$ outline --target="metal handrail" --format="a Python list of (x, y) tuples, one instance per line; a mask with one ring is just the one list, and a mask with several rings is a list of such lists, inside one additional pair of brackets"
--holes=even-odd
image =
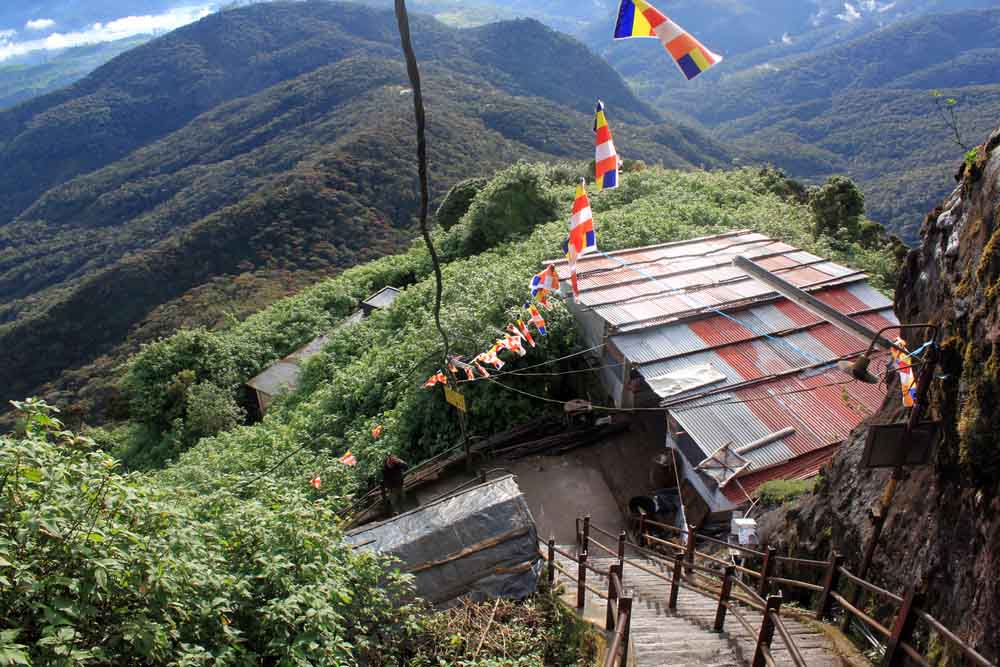
[(780, 617), (780, 615), (774, 612), (769, 613), (772, 622), (779, 635), (782, 639), (796, 667), (808, 667), (808, 666), (798, 647), (794, 642), (791, 636)]
[(615, 667), (616, 664), (620, 665), (619, 660), (626, 631), (630, 623), (631, 611), (619, 612), (616, 625), (616, 630), (611, 644), (608, 649), (607, 655), (605, 659), (604, 667)]
[(771, 577), (770, 581), (775, 583), (788, 585), (790, 586), (802, 588), (816, 592), (822, 593), (823, 587), (818, 585), (806, 582), (790, 579), (775, 577)]
[(611, 549), (601, 543), (592, 537), (588, 537), (588, 542), (593, 544), (599, 547), (616, 558), (618, 557), (617, 551)]
[(996, 667), (996, 665), (968, 646), (950, 630), (949, 630), (939, 621), (928, 613), (920, 609), (915, 609), (914, 611), (919, 619), (924, 620), (938, 634), (960, 649), (965, 656), (981, 667)]
[(903, 603), (903, 598), (860, 578), (852, 573), (844, 567), (839, 567), (839, 573), (844, 576), (855, 584), (874, 594), (883, 596), (899, 604)]
[(844, 609), (863, 621), (886, 638), (891, 637), (891, 632), (885, 627), (877, 621), (854, 606), (844, 598), (837, 593), (831, 592), (831, 597), (841, 605)]
[[(912, 612), (943, 639), (956, 648), (978, 667), (998, 667), (969, 646), (933, 616), (917, 607)], [(858, 608), (834, 590), (829, 590), (828, 595), (847, 612), (862, 621), (886, 639), (894, 634), (878, 621)], [(855, 575), (841, 565), (835, 571), (866, 591), (903, 605), (904, 598)], [(801, 653), (779, 618), (774, 618), (774, 626), (786, 643), (796, 665), (805, 666)], [(828, 593), (824, 586), (794, 579), (769, 576), (768, 582), (796, 587), (822, 594)], [(719, 564), (758, 579), (765, 577), (763, 573), (741, 566), (735, 566), (728, 562), (694, 550), (695, 557)], [(761, 552), (693, 532), (688, 533), (690, 539), (700, 539), (755, 556), (767, 556)], [(776, 562), (811, 567), (831, 568), (831, 562), (772, 555)], [(732, 583), (755, 599), (733, 598), (755, 608), (763, 598), (758, 592), (739, 579), (731, 578)], [(929, 667), (930, 663), (916, 648), (902, 640), (897, 648), (920, 665)], [(692, 553), (690, 547), (644, 533), (641, 538), (680, 552)], [(625, 539), (625, 544), (672, 568), (674, 563), (667, 562), (661, 555)], [(716, 577), (722, 577), (723, 573), (695, 563), (686, 562), (684, 567)], [(668, 582), (673, 579), (626, 558), (628, 564)], [(682, 529), (644, 518), (642, 524), (662, 528), (678, 534), (685, 533)], [(683, 581), (683, 587), (709, 594), (718, 593), (709, 587)], [(762, 657), (769, 666), (775, 663), (765, 646)], [(590, 523), (593, 529), (613, 539), (620, 538)], [(617, 558), (619, 554), (592, 538), (593, 542)], [(752, 628), (738, 612), (732, 613), (752, 633)], [(735, 605), (726, 602), (726, 607), (732, 612)], [(637, 520), (636, 515), (628, 515), (630, 520)]]

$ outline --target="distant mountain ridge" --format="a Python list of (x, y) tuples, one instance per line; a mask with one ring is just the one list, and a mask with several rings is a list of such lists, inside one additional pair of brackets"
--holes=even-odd
[[(416, 202), (411, 103), (392, 12), (315, 1), (258, 5), (219, 13), (118, 57), (74, 86), (0, 113), (0, 211), (0, 286), (0, 367), (13, 381), (4, 386), (3, 397), (20, 397), (68, 369), (79, 367), (121, 345), (140, 324), (145, 331), (144, 319), (154, 311), (185, 322), (185, 305), (220, 314), (242, 306), (218, 301), (204, 288), (226, 275), (253, 282), (280, 297), (283, 287), (394, 251), (411, 235)], [(460, 178), (492, 172), (519, 160), (590, 159), (594, 90), (605, 98), (627, 157), (679, 167), (724, 165), (729, 152), (696, 130), (662, 123), (656, 113), (634, 96), (618, 75), (579, 43), (530, 19), (460, 31), (419, 15), (412, 20), (425, 80), (431, 136), (432, 182), (436, 198)]]
[[(795, 42), (737, 54), (690, 85), (681, 85), (667, 62), (638, 65), (629, 53), (611, 58), (646, 100), (668, 115), (698, 123), (752, 162), (772, 162), (798, 177), (815, 181), (836, 173), (847, 173), (865, 189), (868, 214), (913, 244), (925, 211), (944, 195), (947, 182), (965, 155), (931, 95), (937, 89), (958, 101), (955, 111), (965, 138), (988, 133), (1000, 112), (1000, 81), (995, 77), (1000, 68), (1000, 7), (927, 15), (896, 21), (874, 31), (862, 19), (838, 28), (818, 29), (808, 36), (808, 47)], [(912, 11), (937, 6), (932, 3), (900, 3)], [(983, 3), (954, 3), (957, 8)]]

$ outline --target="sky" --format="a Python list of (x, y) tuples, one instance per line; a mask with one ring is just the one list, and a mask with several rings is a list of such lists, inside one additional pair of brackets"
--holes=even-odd
[(94, 23), (82, 29), (60, 32), (58, 22), (51, 17), (40, 16), (30, 20), (20, 29), (0, 30), (0, 62), (33, 52), (57, 50), (118, 40), (136, 36), (167, 32), (196, 21), (216, 10), (215, 3), (178, 7), (156, 15), (126, 16), (110, 21)]

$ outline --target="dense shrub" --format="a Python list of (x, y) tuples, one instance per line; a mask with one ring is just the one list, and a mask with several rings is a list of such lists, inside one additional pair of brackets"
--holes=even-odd
[(114, 460), (95, 450), (92, 441), (63, 430), (44, 404), (32, 402), (17, 406), (27, 414), (23, 435), (0, 438), (0, 636), (0, 663), (31, 665), (320, 665), (391, 664), (415, 621), (408, 582), (384, 560), (355, 551), (342, 541), (329, 502), (305, 492), (306, 486), (272, 488), (257, 500), (238, 497), (236, 488), (220, 485), (210, 492), (194, 492), (179, 485), (160, 484), (147, 476), (118, 474)]

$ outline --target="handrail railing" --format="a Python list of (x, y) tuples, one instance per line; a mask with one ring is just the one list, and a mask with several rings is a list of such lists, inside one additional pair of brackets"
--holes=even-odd
[[(815, 617), (819, 620), (830, 620), (835, 602), (849, 617), (857, 618), (886, 639), (885, 664), (894, 667), (902, 665), (905, 656), (922, 665), (929, 665), (928, 659), (911, 644), (917, 621), (921, 621), (945, 643), (959, 652), (977, 667), (1000, 667), (980, 654), (926, 611), (919, 607), (923, 600), (912, 585), (903, 597), (856, 576), (843, 566), (844, 558), (835, 552), (828, 561), (780, 556), (772, 549), (759, 551), (697, 533), (692, 526), (687, 533), (687, 543), (683, 545), (648, 533), (648, 527), (660, 528), (676, 535), (684, 535), (683, 529), (651, 520), (642, 515), (628, 517), (639, 524), (638, 543), (672, 550), (677, 563), (683, 559), (685, 571), (690, 575), (697, 571), (718, 579), (721, 573), (698, 564), (697, 559), (715, 565), (732, 566), (733, 570), (758, 580), (756, 592), (744, 582), (734, 578), (732, 582), (744, 592), (753, 592), (756, 599), (767, 599), (773, 585), (792, 586), (815, 595)], [(898, 609), (890, 627), (884, 625), (837, 592), (841, 581), (849, 582), (860, 589), (897, 605)], [(697, 540), (723, 546), (748, 557), (762, 559), (759, 570), (743, 565), (733, 565), (723, 560), (698, 551), (696, 547)], [(785, 565), (812, 568), (821, 576), (818, 583), (777, 575), (778, 567)], [(769, 654), (765, 651), (754, 663), (756, 667), (768, 663)]]
[[(615, 632), (605, 663), (606, 667), (624, 666), (627, 662), (632, 597), (625, 597), (622, 581), (624, 565), (629, 565), (670, 583), (669, 609), (677, 609), (679, 588), (685, 588), (718, 596), (716, 630), (722, 633), (728, 613), (753, 635), (753, 627), (738, 610), (739, 604), (758, 609), (763, 615), (752, 665), (758, 667), (775, 664), (770, 645), (776, 632), (797, 667), (806, 665), (800, 648), (784, 623), (780, 611), (782, 595), (770, 595), (772, 585), (796, 587), (815, 595), (815, 618), (829, 621), (835, 604), (850, 618), (857, 618), (885, 640), (884, 666), (901, 667), (906, 658), (923, 667), (930, 667), (931, 663), (912, 643), (917, 622), (922, 622), (944, 642), (958, 651), (977, 667), (999, 667), (976, 651), (929, 613), (920, 608), (924, 598), (913, 585), (901, 596), (858, 577), (845, 568), (843, 556), (835, 552), (825, 561), (778, 556), (772, 547), (765, 552), (742, 548), (734, 549), (762, 559), (759, 571), (700, 552), (694, 546), (699, 539), (731, 548), (736, 546), (689, 530), (687, 543), (682, 545), (641, 531), (637, 541), (650, 547), (629, 541), (624, 531), (618, 536), (592, 523), (589, 516), (577, 520), (577, 556), (559, 549), (551, 538), (543, 555), (549, 561), (548, 576), (552, 584), (556, 570), (572, 581), (575, 577), (555, 561), (556, 553), (577, 564), (577, 607), (584, 608), (586, 590), (607, 602), (607, 629)], [(842, 580), (899, 607), (891, 624), (886, 626), (837, 591)], [(803, 566), (819, 570), (820, 584), (776, 575), (781, 565)], [(588, 551), (592, 544), (618, 561), (605, 572), (588, 563)], [(625, 556), (626, 546), (648, 555), (670, 571), (666, 575)], [(585, 573), (589, 571), (608, 578), (608, 593), (604, 594), (587, 584)], [(684, 531), (645, 518), (641, 526), (663, 527), (679, 535)], [(590, 536), (591, 531), (618, 542), (616, 550)], [(752, 577), (760, 582), (752, 586), (736, 577), (736, 572)], [(734, 587), (750, 597), (733, 596)], [(656, 547), (670, 552), (657, 554)]]

